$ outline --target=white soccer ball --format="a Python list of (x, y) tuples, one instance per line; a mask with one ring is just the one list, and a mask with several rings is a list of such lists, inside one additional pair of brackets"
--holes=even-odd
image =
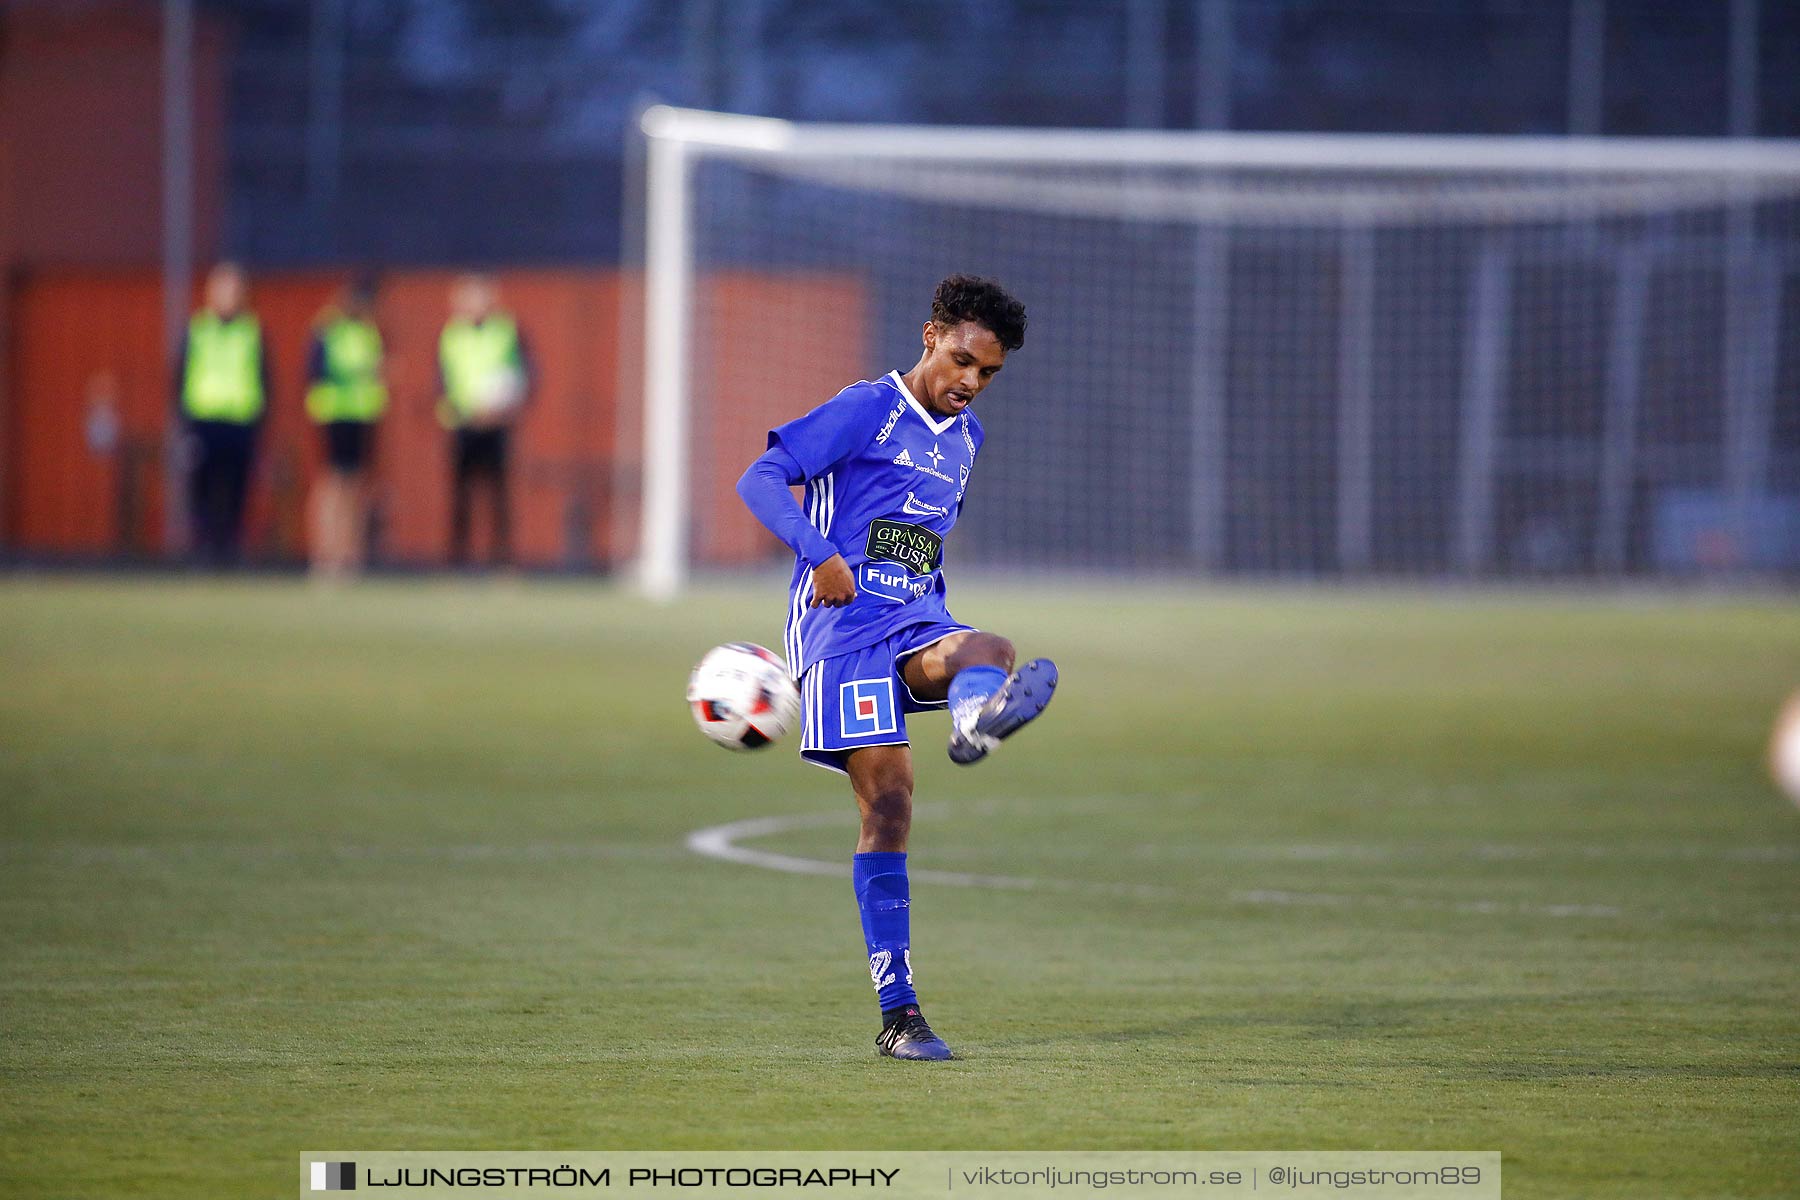
[(731, 750), (759, 749), (778, 740), (790, 731), (800, 718), (800, 697), (783, 659), (764, 647), (749, 642), (732, 642), (710, 649), (691, 672), (686, 697), (698, 728), (710, 739)]
[(1771, 739), (1769, 750), (1769, 768), (1776, 784), (1793, 803), (1800, 807), (1800, 692), (1796, 692), (1787, 702), (1777, 717)]

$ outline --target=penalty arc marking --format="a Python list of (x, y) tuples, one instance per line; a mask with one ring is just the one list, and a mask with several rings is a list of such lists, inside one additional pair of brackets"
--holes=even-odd
[[(685, 842), (689, 849), (704, 857), (793, 874), (851, 878), (851, 864), (806, 858), (750, 848), (737, 844), (742, 839), (769, 836), (803, 829), (845, 825), (847, 821), (844, 813), (833, 812), (753, 818), (700, 829), (689, 834)], [(1025, 877), (919, 869), (907, 872), (912, 880), (955, 886), (1026, 890), (1044, 887), (1042, 881)], [(1159, 895), (1170, 890), (1159, 888), (1151, 890)], [(926, 810), (917, 806), (915, 815)]]
[[(752, 848), (739, 844), (742, 840), (851, 823), (849, 814), (835, 811), (745, 819), (700, 829), (688, 834), (685, 845), (693, 852), (707, 858), (791, 874), (850, 878), (850, 863), (815, 859)], [(1529, 904), (1483, 900), (1435, 901), (1403, 897), (1379, 897), (1266, 889), (1229, 892), (1226, 899), (1238, 904), (1314, 907), (1366, 907), (1453, 912), (1481, 915), (1528, 915), (1558, 918), (1618, 918), (1624, 913), (1616, 906), (1581, 904)], [(908, 875), (915, 881), (949, 886), (1104, 895), (1155, 900), (1191, 896), (1191, 892), (1148, 884), (1110, 884), (913, 868)], [(920, 806), (914, 815), (928, 811)]]

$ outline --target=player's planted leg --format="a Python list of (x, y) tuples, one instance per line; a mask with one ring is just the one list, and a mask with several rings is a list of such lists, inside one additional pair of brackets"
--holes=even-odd
[(861, 812), (862, 830), (853, 864), (853, 882), (869, 955), (870, 974), (882, 1009), (883, 1027), (876, 1044), (881, 1054), (902, 1059), (943, 1060), (953, 1057), (949, 1047), (931, 1030), (921, 1014), (913, 986), (910, 953), (910, 895), (906, 867), (906, 844), (911, 818), (912, 770), (907, 746), (872, 747), (851, 752), (846, 763)]

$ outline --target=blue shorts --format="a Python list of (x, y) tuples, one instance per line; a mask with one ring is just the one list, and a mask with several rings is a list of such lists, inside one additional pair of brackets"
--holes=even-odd
[(909, 713), (946, 708), (946, 700), (922, 700), (913, 695), (903, 679), (902, 669), (908, 657), (953, 634), (972, 630), (969, 626), (954, 623), (928, 622), (903, 626), (886, 639), (866, 648), (816, 662), (800, 676), (803, 715), (802, 758), (813, 764), (846, 774), (845, 760), (850, 751), (868, 746), (909, 744), (904, 716)]

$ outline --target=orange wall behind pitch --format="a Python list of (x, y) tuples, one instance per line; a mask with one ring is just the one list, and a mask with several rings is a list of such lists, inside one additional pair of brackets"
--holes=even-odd
[[(78, 271), (37, 279), (19, 288), (10, 299), (9, 404), (5, 434), (6, 541), (22, 548), (78, 553), (101, 553), (114, 545), (113, 513), (119, 470), (117, 461), (92, 454), (85, 441), (88, 391), (110, 377), (126, 441), (151, 446), (161, 440), (169, 391), (166, 358), (162, 344), (159, 289), (154, 277), (144, 273)], [(140, 496), (144, 509), (131, 540), (153, 547), (161, 543), (161, 470), (149, 467)]]
[[(90, 555), (117, 551), (118, 459), (92, 453), (84, 436), (89, 395), (98, 388), (115, 396), (126, 440), (147, 454), (132, 540), (154, 553), (163, 549), (160, 441), (171, 428), (170, 370), (162, 343), (159, 283), (151, 272), (70, 271), (32, 273), (8, 297), (11, 407), (6, 422), (0, 538), (24, 552)], [(521, 563), (543, 566), (617, 562), (633, 550), (638, 435), (637, 322), (621, 323), (621, 305), (635, 315), (640, 284), (613, 271), (534, 270), (501, 273), (502, 304), (517, 316), (535, 361), (536, 393), (515, 434), (513, 497), (516, 550)], [(844, 277), (727, 272), (700, 281), (701, 320), (693, 379), (698, 400), (693, 461), (694, 549), (702, 564), (760, 562), (776, 549), (734, 496), (736, 476), (762, 448), (764, 430), (819, 402), (864, 373), (864, 305), (860, 285)], [(384, 281), (379, 316), (387, 340), (392, 403), (378, 435), (375, 491), (382, 522), (382, 553), (392, 560), (428, 564), (442, 561), (448, 537), (449, 441), (434, 414), (436, 346), (454, 271), (392, 273)], [(305, 495), (320, 462), (317, 434), (303, 413), (304, 359), (313, 321), (343, 276), (329, 273), (284, 273), (255, 280), (252, 303), (263, 323), (272, 357), (273, 389), (253, 482), (246, 540), (249, 558), (287, 562), (305, 554)], [(804, 353), (791, 339), (803, 330)]]
[(765, 450), (768, 429), (800, 415), (867, 373), (863, 294), (854, 280), (814, 275), (772, 276), (739, 271), (715, 274), (700, 286), (695, 338), (701, 348), (690, 383), (693, 396), (691, 549), (696, 563), (720, 565), (757, 561), (769, 556), (775, 544), (738, 499), (734, 486), (747, 465)]

